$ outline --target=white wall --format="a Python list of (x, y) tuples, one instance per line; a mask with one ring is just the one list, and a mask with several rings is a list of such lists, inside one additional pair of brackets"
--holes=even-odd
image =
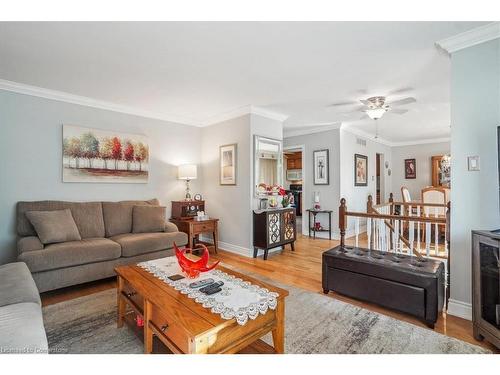
[[(401, 192), (401, 187), (405, 186), (409, 189), (412, 200), (416, 200), (420, 199), (421, 191), (423, 187), (432, 185), (432, 164), (431, 157), (437, 155), (442, 155), (450, 153), (450, 142), (440, 142), (442, 143), (421, 144), (417, 145), (397, 146), (391, 148), (392, 156), (392, 191), (394, 195), (394, 200), (402, 201)], [(404, 160), (416, 158), (416, 179), (405, 179), (405, 169)]]
[[(388, 175), (388, 169), (393, 168), (391, 160), (391, 149), (390, 147), (370, 139), (353, 134), (346, 130), (340, 129), (340, 139), (341, 153), (340, 157), (341, 185), (340, 194), (341, 198), (345, 198), (348, 210), (355, 211), (366, 212), (366, 206), (368, 195), (372, 195), (375, 202), (376, 196), (376, 153), (384, 154), (381, 168), (381, 176), (383, 173), (383, 190), (385, 197), (381, 196), (381, 202), (387, 201), (392, 187), (392, 177)], [(368, 183), (366, 187), (354, 186), (354, 154), (360, 154), (368, 157)], [(348, 231), (352, 229), (354, 225), (354, 220), (348, 220)], [(357, 143), (358, 138), (366, 141), (366, 145), (364, 146)], [(389, 163), (389, 168), (384, 167), (385, 160)]]
[[(331, 130), (309, 134), (284, 138), (284, 147), (304, 145), (303, 166), (303, 233), (308, 234), (308, 214), (305, 210), (313, 206), (313, 192), (318, 191), (320, 194), (320, 204), (323, 209), (329, 209), (334, 211), (332, 215), (332, 232), (334, 236), (338, 236), (338, 209), (340, 198), (340, 136), (338, 128)], [(329, 149), (329, 164), (330, 181), (329, 185), (313, 185), (313, 150)], [(322, 226), (328, 227), (327, 215), (320, 214), (318, 218)], [(327, 237), (329, 233), (318, 233), (317, 236)]]
[[(451, 59), (451, 153), (452, 157), (451, 192), (451, 293), (449, 313), (471, 319), (471, 229), (491, 230), (500, 228), (497, 129), (500, 124), (500, 40), (497, 39), (452, 53)], [(467, 171), (467, 156), (480, 155), (480, 172)]]
[[(167, 207), (167, 215), (170, 216), (171, 200), (183, 199), (185, 183), (177, 179), (177, 165), (185, 163), (200, 163), (201, 130), (198, 128), (128, 115), (3, 91), (0, 92), (0, 264), (16, 260), (17, 254), (16, 250), (15, 211), (16, 202), (23, 200), (46, 200), (92, 201), (159, 198), (161, 203)], [(148, 184), (62, 183), (62, 127), (64, 123), (88, 127), (120, 131), (147, 135), (150, 143), (150, 175)], [(192, 193), (200, 192), (201, 179), (192, 182)]]

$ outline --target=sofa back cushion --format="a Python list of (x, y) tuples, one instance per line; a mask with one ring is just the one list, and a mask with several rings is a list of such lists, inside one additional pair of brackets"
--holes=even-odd
[(165, 214), (166, 210), (165, 207), (157, 206), (135, 205), (133, 208), (133, 222), (132, 233), (141, 233), (164, 232), (165, 228)]
[(26, 211), (49, 211), (69, 209), (72, 215), (80, 234), (81, 238), (101, 238), (105, 236), (105, 231), (102, 206), (101, 202), (76, 202), (54, 201), (35, 201), (31, 202), (18, 202), (17, 207), (17, 231), (19, 236), (36, 236), (37, 234), (34, 228), (25, 215)]
[(159, 205), (159, 201), (156, 199), (152, 199), (147, 201), (132, 201), (110, 202), (102, 202), (103, 214), (105, 226), (105, 236), (110, 237), (121, 234), (130, 233), (132, 232), (133, 215), (133, 207), (139, 205), (151, 205), (155, 206)]
[(57, 243), (71, 241), (80, 241), (81, 237), (75, 222), (72, 216), (70, 209), (63, 209), (65, 210), (45, 211), (27, 211), (25, 214), (28, 219), (35, 229), (41, 242), (45, 244)]

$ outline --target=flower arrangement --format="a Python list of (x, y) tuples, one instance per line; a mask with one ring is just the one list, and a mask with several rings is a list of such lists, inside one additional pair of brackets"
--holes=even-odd
[[(293, 196), (291, 193), (287, 194), (285, 189), (280, 185), (276, 184), (272, 185), (268, 185), (262, 182), (259, 186), (260, 191), (268, 195), (273, 196), (281, 196), (281, 201), (282, 207), (287, 207), (291, 204), (293, 204)], [(269, 202), (271, 207), (276, 207), (278, 203), (273, 197)]]

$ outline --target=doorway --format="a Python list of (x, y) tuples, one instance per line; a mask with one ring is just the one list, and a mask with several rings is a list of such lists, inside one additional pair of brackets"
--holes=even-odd
[(303, 227), (305, 224), (302, 219), (302, 214), (304, 210), (304, 205), (303, 207), (305, 192), (305, 183), (304, 179), (305, 175), (305, 158), (304, 145), (298, 145), (296, 146), (292, 146), (284, 147), (283, 155), (284, 187), (287, 193), (291, 193), (294, 198), (294, 204), (296, 208), (296, 224), (297, 234), (305, 233)]
[(384, 188), (385, 186), (383, 169), (384, 159), (384, 154), (378, 153), (376, 153), (376, 204), (381, 204), (385, 199), (385, 193)]

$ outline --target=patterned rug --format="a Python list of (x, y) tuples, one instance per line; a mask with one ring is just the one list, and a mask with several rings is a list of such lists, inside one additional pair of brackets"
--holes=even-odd
[[(286, 353), (343, 353), (347, 354), (362, 353), (430, 353), (442, 354), (447, 353), (481, 354), (491, 352), (480, 347), (383, 315), (316, 293), (277, 283), (265, 278), (257, 276), (265, 281), (289, 290), (290, 294), (286, 300), (285, 349)], [(116, 329), (116, 290), (112, 289), (87, 296), (49, 306), (43, 308), (44, 320), (49, 343), (49, 350), (53, 353), (143, 353), (143, 345), (140, 339), (126, 326), (120, 329)], [(262, 339), (272, 345), (271, 334)]]

